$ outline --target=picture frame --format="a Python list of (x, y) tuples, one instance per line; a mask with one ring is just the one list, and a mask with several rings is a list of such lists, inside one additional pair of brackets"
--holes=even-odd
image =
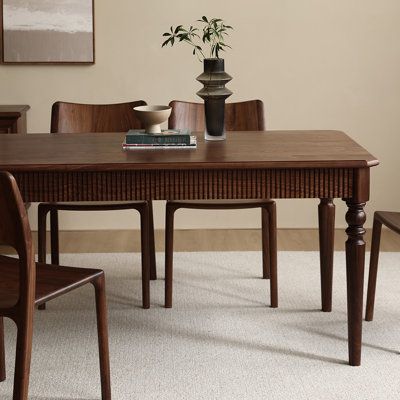
[(1, 64), (95, 64), (94, 0), (59, 0), (55, 2), (51, 0), (0, 0)]

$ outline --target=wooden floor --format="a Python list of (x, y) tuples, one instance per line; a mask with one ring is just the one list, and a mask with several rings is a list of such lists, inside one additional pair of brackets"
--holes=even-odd
[[(175, 230), (175, 251), (250, 251), (261, 250), (261, 237), (260, 230), (251, 229), (247, 230)], [(140, 240), (139, 231), (127, 230), (96, 231), (66, 231), (60, 232), (60, 252), (65, 253), (78, 253), (93, 252), (100, 253), (123, 252), (140, 252)], [(278, 229), (278, 249), (282, 251), (313, 251), (318, 250), (318, 229)], [(385, 228), (382, 232), (381, 251), (400, 251), (400, 236)], [(344, 230), (337, 229), (335, 233), (335, 250), (343, 250), (346, 237)], [(164, 231), (160, 230), (156, 232), (156, 251), (164, 251)], [(367, 249), (369, 251), (371, 230), (368, 230), (366, 236)], [(34, 233), (35, 242), (36, 244), (36, 233)], [(0, 247), (0, 251), (5, 250)]]

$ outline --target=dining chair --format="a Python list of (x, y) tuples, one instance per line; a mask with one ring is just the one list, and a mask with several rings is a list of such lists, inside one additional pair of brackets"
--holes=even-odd
[[(277, 278), (276, 206), (274, 201), (267, 199), (259, 200), (220, 200), (182, 201), (168, 200), (166, 206), (165, 251), (165, 308), (172, 308), (173, 274), (173, 247), (174, 215), (177, 210), (183, 208), (189, 209), (224, 210), (261, 208), (263, 279), (270, 279), (270, 295), (271, 307), (278, 307)], [(252, 100), (235, 103), (226, 103), (225, 108), (225, 131), (265, 131), (264, 116), (264, 108), (261, 100)], [(173, 100), (169, 105), (172, 109), (168, 124), (169, 129), (188, 129), (192, 131), (204, 131), (205, 126), (204, 119), (204, 104)]]
[(370, 259), (368, 284), (366, 308), (366, 315), (365, 317), (366, 321), (373, 321), (375, 298), (379, 253), (382, 225), (382, 224), (400, 235), (400, 212), (375, 211), (374, 215)]
[[(46, 262), (46, 225), (48, 212), (50, 215), (51, 264), (59, 265), (59, 234), (58, 211), (105, 211), (133, 209), (139, 212), (141, 220), (142, 277), (143, 293), (143, 308), (149, 308), (148, 292), (148, 284), (144, 280), (147, 273), (148, 264), (150, 264), (150, 280), (156, 280), (156, 272), (153, 213), (152, 201), (101, 202), (70, 202), (66, 203), (56, 202), (40, 203), (38, 207), (38, 258), (40, 262)], [(118, 132), (126, 132), (130, 129), (142, 129), (142, 124), (134, 114), (133, 107), (147, 104), (143, 100), (117, 104), (83, 104), (63, 102), (57, 102), (53, 104), (51, 114), (51, 133)], [(39, 309), (44, 309), (46, 305), (42, 305)]]
[(0, 255), (0, 381), (4, 381), (6, 377), (3, 318), (7, 317), (15, 322), (17, 329), (17, 337), (13, 395), (13, 400), (27, 400), (32, 346), (33, 320), (35, 305), (39, 305), (58, 297), (89, 283), (94, 286), (95, 292), (101, 380), (102, 400), (111, 400), (107, 318), (104, 271), (97, 269), (74, 268), (61, 266), (54, 266), (42, 263), (35, 263), (33, 243), (27, 214), (16, 182), (13, 176), (7, 172), (0, 172), (0, 242), (15, 249), (19, 258)]

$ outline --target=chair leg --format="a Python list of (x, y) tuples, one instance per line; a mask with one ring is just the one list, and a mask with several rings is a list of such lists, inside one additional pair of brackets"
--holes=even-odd
[(16, 357), (15, 364), (13, 400), (28, 400), (28, 392), (30, 368), (32, 345), (33, 314), (33, 306), (32, 309), (27, 311), (26, 315), (17, 322), (17, 327), (18, 331), (17, 336)]
[(262, 251), (263, 273), (263, 279), (270, 279), (270, 258), (269, 237), (269, 226), (268, 222), (269, 218), (268, 211), (265, 207), (261, 208), (262, 234)]
[[(50, 210), (50, 225), (51, 248), (51, 263), (55, 265), (59, 265), (59, 244), (58, 211), (39, 207), (38, 212), (38, 258), (39, 262), (46, 262), (46, 222), (47, 214)], [(38, 306), (38, 310), (46, 310), (46, 302)]]
[(321, 198), (318, 207), (319, 233), (320, 255), (320, 268), (321, 290), (321, 294), (322, 312), (332, 312), (332, 294), (333, 272), (334, 248), (335, 211), (335, 206), (332, 199), (328, 198)]
[(270, 300), (272, 308), (278, 308), (278, 287), (277, 264), (277, 227), (276, 204), (272, 203), (268, 205), (268, 212), (269, 220), (268, 218), (269, 240), (269, 254), (270, 262), (269, 260), (270, 270), (270, 294), (271, 298)]
[(166, 211), (165, 238), (165, 308), (172, 308), (173, 283), (173, 250), (174, 228), (174, 214), (176, 210), (174, 207), (170, 207), (167, 202)]
[[(44, 207), (39, 203), (38, 212), (38, 261), (42, 263), (46, 263), (46, 225), (47, 215), (49, 211), (46, 207)], [(46, 305), (45, 303), (38, 306), (38, 310), (46, 310)]]
[(110, 368), (109, 353), (108, 336), (107, 315), (107, 311), (105, 289), (105, 278), (103, 274), (92, 283), (95, 289), (96, 304), (97, 326), (98, 336), (99, 358), (100, 363), (101, 385), (102, 400), (111, 400)]
[(142, 296), (143, 308), (146, 309), (150, 308), (150, 265), (149, 242), (149, 208), (147, 203), (140, 211), (141, 229), (141, 240), (142, 262)]
[(1, 382), (5, 381), (6, 377), (5, 357), (4, 335), (4, 328), (3, 317), (0, 317), (0, 382)]
[(59, 265), (59, 237), (58, 216), (58, 211), (56, 210), (51, 210), (50, 213), (50, 221), (51, 243), (51, 263), (55, 265)]
[(382, 223), (377, 219), (375, 217), (373, 224), (372, 241), (371, 245), (370, 262), (369, 272), (368, 287), (367, 296), (366, 313), (365, 317), (366, 321), (373, 321), (374, 308), (376, 285), (379, 254), (380, 243)]
[(49, 210), (45, 208), (40, 205), (39, 204), (38, 211), (38, 261), (42, 263), (46, 263), (46, 222), (48, 211)]
[(156, 280), (157, 278), (156, 267), (155, 244), (154, 221), (153, 212), (153, 204), (151, 200), (148, 201), (149, 209), (149, 241), (150, 263), (150, 279), (152, 280)]

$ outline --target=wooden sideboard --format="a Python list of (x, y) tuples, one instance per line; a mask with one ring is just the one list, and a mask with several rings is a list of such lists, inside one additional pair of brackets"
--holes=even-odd
[(30, 107), (29, 105), (0, 105), (0, 134), (14, 134), (18, 133), (27, 134), (27, 121), (26, 114)]

